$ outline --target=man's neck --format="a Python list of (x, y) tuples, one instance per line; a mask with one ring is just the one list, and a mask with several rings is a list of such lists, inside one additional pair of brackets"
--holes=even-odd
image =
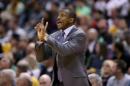
[(124, 75), (125, 74), (122, 73), (118, 74), (115, 76), (117, 80), (119, 80), (123, 79)]
[(73, 25), (75, 24), (70, 24), (65, 27), (61, 29), (64, 30), (68, 28)]

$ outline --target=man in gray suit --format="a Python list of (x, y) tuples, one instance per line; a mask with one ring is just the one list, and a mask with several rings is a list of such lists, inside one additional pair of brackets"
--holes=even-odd
[(70, 9), (65, 9), (60, 11), (57, 20), (57, 25), (60, 30), (50, 35), (49, 36), (46, 32), (46, 30), (48, 23), (46, 23), (44, 27), (43, 22), (38, 23), (35, 27), (38, 35), (39, 43), (36, 43), (36, 55), (38, 60), (43, 60), (47, 58), (43, 58), (44, 54), (43, 51), (44, 51), (46, 46), (47, 46), (51, 47), (55, 61), (54, 64), (54, 75), (53, 86), (90, 86), (90, 85), (86, 71), (86, 70), (84, 67), (84, 57), (86, 41), (86, 34), (81, 29), (77, 29), (75, 25), (76, 16), (74, 12), (69, 10)]

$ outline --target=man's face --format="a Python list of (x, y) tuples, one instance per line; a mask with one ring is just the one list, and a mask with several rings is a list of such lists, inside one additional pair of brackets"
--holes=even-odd
[(64, 10), (62, 11), (60, 11), (58, 16), (57, 19), (57, 25), (59, 29), (66, 29), (72, 22), (72, 20), (70, 19), (73, 19), (69, 17), (69, 13)]
[(0, 64), (0, 69), (3, 69), (11, 67), (10, 66), (10, 64), (9, 59), (4, 57), (4, 58), (1, 59)]
[(103, 64), (103, 68), (102, 66), (104, 73), (105, 74), (111, 74), (111, 72), (113, 72), (109, 64), (107, 63)]
[(3, 73), (1, 74), (0, 75), (0, 86), (12, 86), (12, 82), (13, 83), (10, 76), (9, 78), (8, 75), (7, 75)]
[(115, 76), (118, 72), (117, 64), (115, 63), (113, 67), (113, 71), (112, 71)]
[(26, 79), (21, 79), (16, 81), (16, 86), (29, 86), (29, 85)]
[(40, 78), (42, 79), (39, 79), (40, 86), (51, 86), (51, 82), (44, 78)]
[(93, 41), (97, 39), (97, 33), (95, 32), (88, 32), (88, 39), (89, 41)]

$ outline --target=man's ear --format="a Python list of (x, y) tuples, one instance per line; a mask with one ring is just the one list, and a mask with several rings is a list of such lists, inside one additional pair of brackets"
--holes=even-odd
[(70, 18), (69, 21), (71, 23), (75, 22), (74, 21), (74, 18)]

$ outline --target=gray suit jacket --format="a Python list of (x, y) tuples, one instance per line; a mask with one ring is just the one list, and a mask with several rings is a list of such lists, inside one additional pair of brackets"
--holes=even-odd
[[(64, 43), (60, 43), (58, 40), (59, 37), (58, 37), (61, 32), (62, 31), (58, 31), (54, 33), (49, 36), (46, 42), (46, 44), (36, 44), (36, 54), (37, 58), (41, 58), (38, 60), (43, 60), (47, 58), (43, 58), (44, 54), (43, 52), (45, 45), (49, 45), (52, 49), (54, 53), (54, 55), (53, 53), (54, 58), (58, 58), (58, 70), (60, 70), (62, 79), (63, 81), (64, 86), (90, 86), (88, 80), (87, 74), (84, 66), (84, 58), (86, 43), (85, 44), (86, 39), (86, 35), (81, 29), (73, 28), (70, 32), (65, 40), (65, 42)], [(54, 73), (56, 73), (55, 71), (54, 69)], [(52, 85), (55, 86), (57, 85)], [(44, 59), (41, 59), (42, 58)]]

